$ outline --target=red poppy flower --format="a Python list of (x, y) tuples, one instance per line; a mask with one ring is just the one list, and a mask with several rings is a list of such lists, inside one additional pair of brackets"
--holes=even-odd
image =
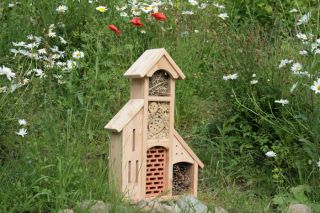
[(120, 31), (115, 25), (111, 24), (107, 26), (109, 27), (108, 28), (116, 33), (117, 37), (118, 36), (120, 35)]
[(168, 18), (163, 14), (165, 13), (157, 12), (155, 13), (153, 13), (152, 16), (156, 19), (160, 21), (163, 21)]
[(131, 23), (137, 27), (142, 27), (143, 25), (141, 22), (140, 18), (139, 17), (135, 17), (129, 21), (131, 22)]

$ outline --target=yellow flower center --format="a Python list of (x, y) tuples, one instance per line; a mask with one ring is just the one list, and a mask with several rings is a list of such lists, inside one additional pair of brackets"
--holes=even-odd
[(318, 91), (320, 91), (320, 85), (318, 85), (317, 88)]

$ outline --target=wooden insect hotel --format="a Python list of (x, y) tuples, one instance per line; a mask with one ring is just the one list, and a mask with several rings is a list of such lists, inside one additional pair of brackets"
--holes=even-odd
[(203, 164), (179, 134), (174, 128), (175, 83), (179, 79), (184, 79), (185, 77), (181, 70), (169, 55), (165, 49), (153, 49), (145, 51), (135, 63), (123, 74), (130, 79), (131, 88), (130, 93), (130, 99), (105, 127), (110, 132), (109, 156), (110, 180), (114, 181), (118, 190), (124, 193), (130, 199), (136, 201), (142, 199), (157, 197), (170, 198), (177, 195), (184, 194), (190, 194), (197, 195), (198, 167), (203, 168)]

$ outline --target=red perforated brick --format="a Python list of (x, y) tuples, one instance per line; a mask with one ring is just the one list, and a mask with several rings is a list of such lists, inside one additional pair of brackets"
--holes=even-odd
[(165, 188), (165, 183), (167, 160), (167, 152), (165, 148), (160, 146), (156, 146), (151, 148), (147, 151), (147, 161), (146, 182), (146, 197), (153, 197), (158, 195), (163, 192), (164, 192)]

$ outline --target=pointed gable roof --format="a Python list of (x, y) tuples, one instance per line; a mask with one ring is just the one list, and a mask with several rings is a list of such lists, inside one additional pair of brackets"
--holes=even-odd
[[(181, 70), (168, 53), (164, 48), (159, 48), (157, 49), (153, 49), (147, 50), (139, 57), (137, 61), (136, 60), (129, 69), (125, 72), (124, 76), (128, 77), (129, 78), (142, 78), (146, 76), (151, 71), (152, 73), (156, 71), (157, 70), (163, 69), (169, 72), (174, 79), (181, 79), (181, 80), (185, 79), (185, 76)], [(166, 62), (165, 66), (157, 66), (157, 64), (161, 59), (162, 61), (162, 65), (164, 60)]]
[(141, 110), (144, 105), (144, 99), (132, 99), (128, 101), (122, 108), (109, 122), (104, 128), (113, 131), (121, 132), (124, 127), (129, 123), (129, 121), (133, 119), (137, 113)]
[(175, 129), (174, 128), (174, 133), (173, 133), (175, 138), (178, 140), (181, 145), (195, 161), (196, 161), (200, 168), (203, 168), (204, 166), (203, 162), (201, 161), (188, 145)]

